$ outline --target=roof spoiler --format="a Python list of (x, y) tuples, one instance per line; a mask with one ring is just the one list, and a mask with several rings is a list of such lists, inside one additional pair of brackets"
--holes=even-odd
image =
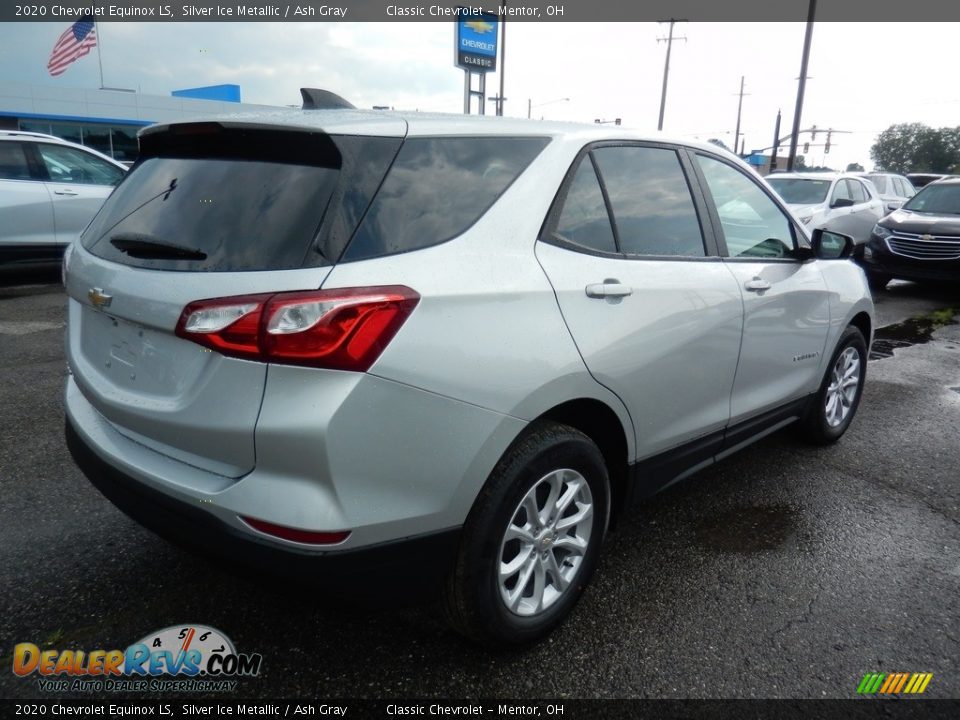
[(355, 106), (340, 96), (327, 90), (316, 88), (301, 88), (300, 90), (303, 100), (302, 109), (306, 110), (321, 109), (355, 109)]

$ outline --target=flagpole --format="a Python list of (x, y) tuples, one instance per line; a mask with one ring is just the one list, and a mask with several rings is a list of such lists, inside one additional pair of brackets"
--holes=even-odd
[(95, 20), (94, 23), (94, 28), (96, 32), (96, 46), (97, 50), (99, 71), (100, 83), (100, 90), (104, 89), (104, 85), (101, 50), (101, 36)]

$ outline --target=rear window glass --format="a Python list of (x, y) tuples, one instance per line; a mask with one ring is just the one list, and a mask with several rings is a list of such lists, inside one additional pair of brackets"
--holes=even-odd
[(83, 235), (82, 244), (94, 254), (113, 261), (150, 269), (188, 271), (246, 271), (290, 269), (335, 262), (370, 202), (399, 146), (400, 138), (327, 137), (316, 134), (285, 133), (283, 138), (260, 137), (246, 130), (231, 139), (230, 132), (199, 138), (194, 145), (178, 137), (151, 139), (143, 147), (156, 149), (156, 155), (143, 158), (120, 184)]
[(816, 180), (793, 178), (784, 178), (768, 177), (767, 181), (786, 203), (795, 205), (816, 204), (824, 202), (831, 185), (831, 180)]
[(441, 243), (462, 234), (481, 217), (549, 142), (547, 138), (525, 137), (445, 137), (441, 138), (410, 138), (405, 141), (382, 187), (343, 257), (345, 261), (359, 260), (405, 252)]

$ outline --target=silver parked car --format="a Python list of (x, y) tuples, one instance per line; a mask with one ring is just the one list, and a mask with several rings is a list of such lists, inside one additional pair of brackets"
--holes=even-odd
[(835, 442), (849, 426), (861, 399), (874, 309), (862, 270), (849, 260), (851, 238), (803, 228), (747, 165), (709, 144), (669, 141), (612, 127), (412, 113), (292, 111), (150, 127), (141, 134), (141, 159), (65, 258), (68, 311), (67, 445), (91, 481), (120, 508), (162, 535), (232, 559), (292, 564), (311, 577), (337, 577), (358, 570), (441, 577), (450, 619), (464, 634), (490, 644), (518, 644), (542, 637), (570, 612), (593, 573), (610, 520), (646, 496), (794, 421), (797, 432), (817, 443)]
[(10, 263), (59, 262), (66, 246), (77, 238), (124, 175), (127, 168), (108, 157), (89, 148), (62, 140), (53, 136), (26, 132), (0, 130), (0, 266)]

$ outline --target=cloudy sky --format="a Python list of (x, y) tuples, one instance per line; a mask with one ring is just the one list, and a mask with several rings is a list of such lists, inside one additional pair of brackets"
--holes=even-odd
[[(463, 74), (453, 66), (453, 23), (340, 23), (105, 23), (100, 28), (105, 85), (164, 95), (177, 88), (224, 83), (239, 83), (245, 102), (281, 105), (298, 103), (300, 86), (327, 87), (359, 106), (389, 105), (397, 108), (452, 112), (462, 111)], [(802, 126), (849, 131), (834, 135), (830, 154), (811, 146), (807, 162), (843, 168), (851, 161), (872, 168), (868, 150), (879, 132), (895, 122), (923, 122), (935, 127), (960, 125), (960, 88), (955, 81), (960, 23), (819, 23), (815, 26)], [(506, 114), (526, 117), (528, 100), (532, 100), (534, 117), (579, 121), (622, 117), (625, 124), (647, 130), (656, 130), (665, 51), (666, 28), (655, 23), (513, 23), (507, 27)], [(680, 137), (719, 138), (732, 147), (741, 75), (747, 79), (741, 127), (748, 149), (770, 147), (777, 109), (783, 109), (782, 136), (791, 129), (805, 24), (728, 23), (679, 23), (676, 34), (687, 38), (674, 43), (664, 131)], [(99, 87), (96, 56), (92, 53), (55, 79), (45, 69), (50, 50), (67, 23), (10, 24), (0, 24), (0, 78), (38, 84), (78, 87)], [(499, 75), (488, 75), (488, 96), (498, 92)]]

